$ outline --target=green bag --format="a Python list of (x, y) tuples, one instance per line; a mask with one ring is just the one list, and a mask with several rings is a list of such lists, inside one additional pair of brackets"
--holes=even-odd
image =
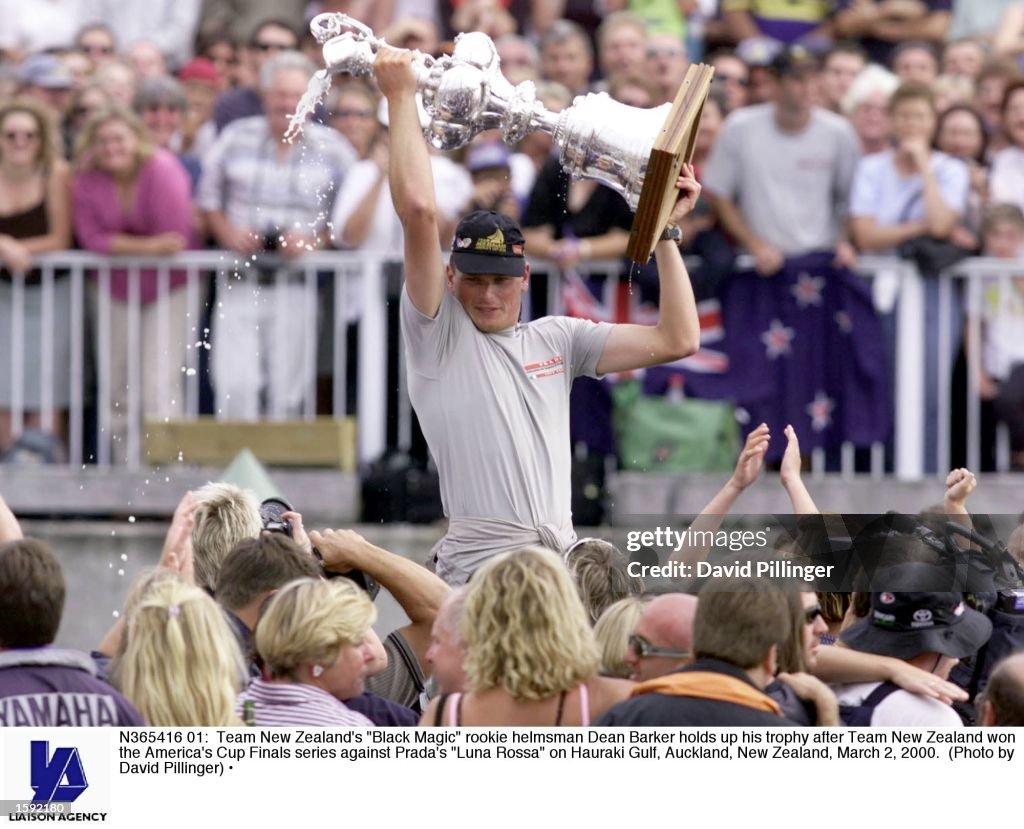
[(691, 472), (724, 473), (732, 471), (739, 451), (739, 430), (732, 402), (695, 399), (672, 400), (667, 397), (643, 395), (639, 380), (620, 382), (613, 388), (614, 418), (620, 464), (625, 470), (659, 472)]

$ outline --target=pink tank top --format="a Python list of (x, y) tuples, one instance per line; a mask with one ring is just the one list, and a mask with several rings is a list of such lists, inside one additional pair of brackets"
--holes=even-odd
[[(448, 726), (457, 727), (462, 726), (461, 711), (462, 693), (453, 693), (447, 699), (447, 712), (445, 719)], [(588, 686), (584, 683), (578, 686), (580, 701), (580, 714), (581, 724), (584, 728), (590, 725), (589, 698)], [(561, 726), (564, 703), (567, 692), (561, 692), (555, 726)]]

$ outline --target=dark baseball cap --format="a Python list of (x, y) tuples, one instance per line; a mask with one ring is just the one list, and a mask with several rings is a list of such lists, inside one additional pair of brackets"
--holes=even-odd
[(908, 660), (922, 653), (938, 653), (955, 658), (963, 658), (976, 652), (991, 636), (993, 626), (986, 616), (965, 605), (961, 592), (933, 590), (946, 579), (940, 569), (924, 562), (908, 562), (882, 570), (876, 576), (876, 582), (890, 588), (871, 593), (871, 609), (868, 616), (842, 632), (839, 639), (855, 650)]
[(777, 76), (800, 75), (816, 72), (819, 67), (818, 60), (812, 52), (802, 45), (790, 45), (782, 50), (771, 60), (770, 67)]
[(460, 221), (456, 229), (452, 247), (452, 261), (459, 271), (469, 274), (489, 274), (513, 276), (523, 276), (525, 272), (525, 240), (519, 227), (508, 217), (493, 211), (478, 210), (469, 214)]

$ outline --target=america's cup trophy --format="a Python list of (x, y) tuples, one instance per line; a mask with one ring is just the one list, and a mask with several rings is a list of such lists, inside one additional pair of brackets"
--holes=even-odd
[[(418, 81), (421, 116), (428, 141), (439, 150), (450, 150), (467, 144), (476, 133), (500, 128), (506, 143), (514, 144), (529, 133), (540, 130), (552, 134), (563, 167), (573, 176), (597, 179), (623, 195), (635, 213), (627, 254), (635, 261), (646, 264), (668, 219), (677, 194), (675, 184), (681, 165), (692, 158), (696, 129), (714, 70), (703, 64), (691, 66), (673, 102), (650, 110), (619, 104), (605, 93), (577, 96), (571, 106), (559, 113), (550, 112), (537, 99), (534, 83), (528, 80), (514, 86), (500, 73), (500, 61), (492, 39), (479, 31), (457, 35), (452, 54), (436, 58), (416, 52), (412, 65)], [(292, 126), (297, 126), (328, 89), (332, 74), (371, 75), (375, 54), (386, 43), (359, 21), (337, 12), (316, 15), (310, 24), (312, 33), (322, 45), (326, 68), (315, 76)]]

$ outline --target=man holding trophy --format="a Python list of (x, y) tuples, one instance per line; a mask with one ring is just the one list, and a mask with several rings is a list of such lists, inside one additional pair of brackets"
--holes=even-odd
[(616, 325), (554, 316), (520, 324), (521, 301), (531, 278), (521, 231), (511, 219), (490, 211), (472, 212), (457, 226), (450, 265), (445, 266), (438, 241), (434, 188), (428, 151), (417, 107), (417, 80), (411, 52), (381, 47), (372, 67), (389, 107), (391, 159), (389, 179), (394, 205), (404, 228), (405, 285), (401, 300), (401, 320), (411, 399), (438, 468), (449, 530), (434, 549), (437, 573), (452, 585), (462, 584), (489, 556), (537, 543), (564, 552), (574, 541), (570, 504), (569, 392), (575, 376), (597, 376), (656, 365), (692, 354), (699, 346), (699, 323), (690, 282), (677, 245), (677, 224), (692, 210), (701, 190), (689, 165), (683, 165), (675, 183), (677, 198), (655, 252), (661, 284), (660, 316), (656, 326)]

